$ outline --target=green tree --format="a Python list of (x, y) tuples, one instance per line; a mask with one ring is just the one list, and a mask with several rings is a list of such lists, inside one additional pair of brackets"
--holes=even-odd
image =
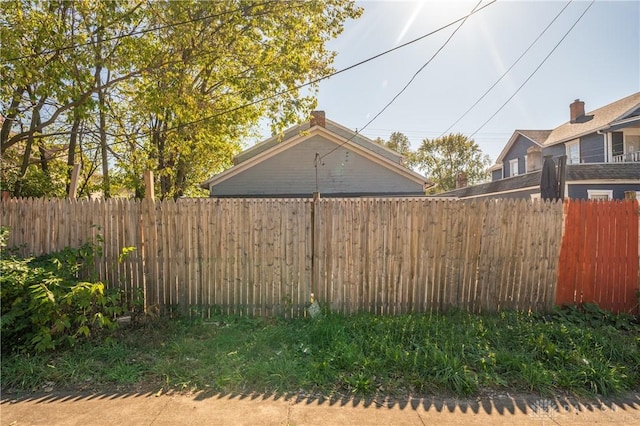
[(404, 165), (408, 168), (412, 168), (415, 164), (415, 152), (412, 151), (410, 142), (407, 136), (400, 132), (393, 132), (390, 136), (388, 141), (384, 141), (383, 139), (379, 137), (374, 141), (389, 148), (399, 153), (403, 156), (404, 161)]
[[(117, 83), (139, 75), (141, 70), (134, 68), (128, 58), (136, 58), (136, 44), (129, 38), (141, 24), (140, 12), (142, 3), (137, 4), (127, 1), (51, 1), (23, 0), (1, 2), (0, 7), (0, 34), (3, 44), (0, 54), (3, 65), (0, 70), (0, 107), (4, 119), (0, 133), (0, 143), (2, 155), (13, 147), (20, 147), (23, 151), (13, 190), (16, 195), (25, 195), (21, 188), (27, 175), (27, 167), (34, 150), (40, 151), (42, 172), (48, 173), (45, 151), (48, 144), (61, 143), (61, 138), (67, 138), (66, 146), (68, 167), (67, 182), (77, 155), (82, 151), (79, 140), (82, 134), (86, 135), (85, 142), (96, 133), (100, 135), (101, 148), (105, 146), (106, 124), (103, 113), (105, 109), (102, 99), (107, 92), (115, 90)], [(92, 149), (93, 144), (85, 143), (84, 148)], [(93, 123), (98, 123), (97, 132), (92, 127)], [(93, 158), (89, 152), (83, 159)]]
[(442, 192), (455, 189), (457, 176), (461, 173), (465, 174), (469, 185), (476, 184), (486, 180), (488, 176), (487, 169), (490, 163), (489, 157), (483, 153), (474, 140), (468, 138), (462, 134), (456, 133), (433, 139), (424, 139), (415, 154), (415, 166), (427, 176), (430, 180), (436, 184), (433, 189), (434, 192)]
[(2, 39), (0, 79), (0, 108), (5, 119), (0, 134), (1, 153), (17, 145), (24, 149), (16, 183), (26, 176), (24, 164), (53, 138), (67, 138), (69, 171), (78, 158), (95, 162), (88, 170), (100, 171), (104, 195), (109, 197), (112, 175), (138, 195), (142, 193), (142, 172), (149, 169), (154, 170), (161, 198), (195, 194), (198, 183), (229, 166), (231, 157), (239, 150), (242, 138), (254, 132), (261, 118), (269, 118), (275, 131), (307, 115), (315, 105), (317, 84), (298, 89), (303, 84), (329, 74), (335, 53), (327, 50), (325, 44), (341, 32), (346, 19), (357, 18), (362, 11), (350, 0), (333, 0), (286, 2), (272, 0), (258, 1), (231, 0), (207, 2), (197, 1), (61, 1), (15, 0), (0, 3), (0, 28)]
[(274, 132), (307, 114), (315, 105), (316, 86), (302, 91), (296, 87), (330, 73), (334, 54), (325, 49), (325, 42), (340, 34), (344, 19), (357, 17), (360, 11), (350, 2), (339, 0), (326, 0), (313, 2), (292, 2), (269, 1), (264, 3), (222, 2), (152, 2), (150, 15), (159, 20), (153, 25), (162, 25), (166, 20), (189, 23), (178, 27), (167, 27), (157, 33), (151, 52), (153, 57), (168, 65), (152, 70), (136, 82), (130, 93), (130, 113), (127, 125), (131, 123), (149, 136), (133, 144), (123, 145), (119, 153), (124, 161), (117, 163), (131, 181), (140, 180), (140, 171), (145, 168), (154, 169), (161, 198), (197, 194), (198, 183), (230, 166), (233, 155), (240, 150), (240, 141), (253, 132), (260, 118), (265, 116), (271, 119)]

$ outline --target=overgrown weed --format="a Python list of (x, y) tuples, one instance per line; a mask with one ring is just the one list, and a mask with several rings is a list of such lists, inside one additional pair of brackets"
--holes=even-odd
[[(488, 389), (551, 395), (558, 392), (568, 392), (579, 396), (614, 395), (639, 388), (640, 380), (640, 332), (633, 317), (575, 309), (569, 313), (558, 311), (548, 315), (512, 312), (478, 315), (457, 311), (444, 314), (411, 314), (396, 316), (380, 316), (364, 313), (346, 316), (324, 311), (321, 317), (291, 320), (219, 315), (204, 320), (172, 319), (118, 331), (108, 343), (79, 345), (73, 351), (63, 350), (46, 355), (6, 356), (2, 359), (2, 386), (29, 391), (51, 381), (64, 388), (95, 386), (135, 386), (138, 382), (153, 383), (164, 388), (232, 392), (284, 393), (304, 391), (310, 394), (365, 396), (379, 395), (401, 397), (435, 394), (476, 395)], [(599, 322), (591, 321), (594, 314), (606, 319)]]

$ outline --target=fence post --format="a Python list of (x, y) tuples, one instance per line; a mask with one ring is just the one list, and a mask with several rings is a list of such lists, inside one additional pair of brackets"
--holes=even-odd
[(318, 283), (319, 279), (318, 274), (318, 264), (317, 257), (319, 253), (317, 245), (317, 237), (316, 239), (317, 231), (317, 224), (316, 211), (317, 211), (320, 198), (320, 192), (313, 192), (313, 201), (311, 207), (311, 249), (312, 251), (311, 256), (312, 262), (311, 269), (311, 284), (310, 293), (313, 294), (317, 292), (318, 288)]
[(144, 175), (145, 187), (145, 199), (151, 201), (155, 201), (154, 188), (154, 181), (153, 172), (148, 170), (149, 171), (145, 171)]
[(152, 171), (148, 170), (144, 172), (145, 192), (145, 198), (141, 204), (139, 223), (141, 239), (141, 246), (140, 250), (143, 272), (143, 283), (142, 281), (144, 306), (143, 307), (145, 313), (149, 313), (151, 309), (159, 308), (157, 275), (154, 270), (157, 264), (157, 223), (155, 209), (154, 179)]

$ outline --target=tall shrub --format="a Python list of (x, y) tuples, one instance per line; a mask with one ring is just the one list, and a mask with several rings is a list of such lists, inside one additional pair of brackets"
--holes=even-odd
[(76, 342), (115, 328), (115, 318), (126, 309), (119, 293), (114, 290), (107, 290), (102, 282), (83, 279), (82, 269), (93, 263), (96, 256), (101, 255), (100, 247), (91, 241), (78, 248), (69, 248), (39, 257), (22, 258), (6, 248), (7, 228), (0, 230), (0, 331), (2, 335), (2, 352), (31, 351), (41, 352), (65, 346), (73, 346)]

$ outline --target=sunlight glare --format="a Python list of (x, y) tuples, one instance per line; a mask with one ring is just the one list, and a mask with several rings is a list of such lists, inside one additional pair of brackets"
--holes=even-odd
[(424, 2), (417, 2), (415, 6), (414, 10), (401, 31), (396, 40), (395, 45), (398, 45), (403, 38), (407, 33), (415, 20), (418, 16), (423, 6)]

